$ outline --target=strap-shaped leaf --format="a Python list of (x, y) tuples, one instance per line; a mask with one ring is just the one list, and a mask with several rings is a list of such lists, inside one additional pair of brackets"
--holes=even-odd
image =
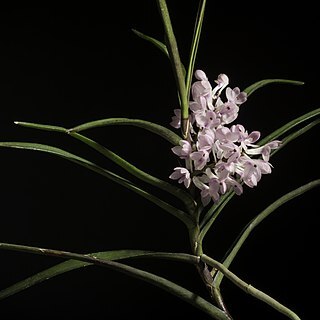
[(145, 182), (146, 182), (158, 188), (170, 193), (175, 196), (183, 202), (189, 212), (192, 212), (196, 204), (190, 194), (183, 189), (176, 186), (153, 176), (141, 170), (127, 161), (110, 150), (91, 139), (71, 130), (68, 130), (62, 127), (32, 123), (24, 122), (14, 122), (17, 124), (26, 127), (43, 130), (50, 131), (54, 131), (58, 132), (67, 133), (71, 136), (81, 141), (87, 145), (94, 149), (124, 169), (131, 174)]
[[(11, 286), (0, 291), (0, 300), (4, 299), (10, 296), (20, 292), (42, 282), (64, 273), (77, 269), (92, 265), (92, 263), (79, 260), (68, 260), (58, 264), (23, 280), (18, 282)], [(137, 257), (149, 253), (149, 251), (137, 250), (113, 250), (115, 251), (100, 252), (89, 254), (90, 257), (95, 257), (99, 259), (112, 260), (118, 260), (125, 259), (133, 257)], [(42, 254), (50, 255), (50, 250), (46, 249), (38, 248), (28, 248), (34, 251), (29, 250), (25, 250), (25, 246), (15, 245), (4, 243), (0, 243), (0, 249), (11, 250), (26, 252), (30, 252), (38, 254), (37, 250), (43, 253)], [(66, 255), (70, 259), (72, 255), (70, 253)], [(59, 251), (55, 250), (56, 256)], [(66, 257), (61, 254), (60, 257)]]
[(104, 252), (94, 254), (84, 255), (54, 250), (16, 245), (4, 244), (0, 244), (0, 249), (8, 249), (46, 255), (60, 256), (62, 258), (71, 257), (75, 260), (70, 260), (50, 268), (18, 283), (4, 290), (0, 291), (0, 299), (3, 299), (13, 294), (23, 290), (30, 286), (44, 281), (46, 276), (50, 278), (65, 272), (93, 264), (108, 268), (126, 274), (130, 276), (147, 282), (162, 289), (192, 305), (209, 315), (213, 318), (219, 320), (230, 320), (228, 316), (221, 310), (198, 295), (171, 281), (165, 278), (143, 270), (129, 266), (125, 264), (114, 261), (113, 260), (123, 259), (142, 256), (148, 257), (152, 256), (158, 258), (165, 258), (167, 255), (169, 259), (176, 259), (184, 262), (195, 263), (199, 262), (198, 257), (185, 254), (159, 253), (159, 254), (146, 251), (131, 250), (127, 250)]
[(186, 138), (189, 132), (189, 105), (188, 96), (186, 88), (184, 69), (181, 60), (177, 42), (175, 36), (170, 17), (169, 11), (165, 0), (157, 0), (157, 3), (162, 20), (165, 34), (165, 38), (175, 79), (176, 81), (176, 86), (179, 94), (181, 113), (181, 128), (183, 137)]
[(148, 183), (177, 197), (179, 199), (186, 205), (187, 210), (191, 213), (195, 207), (195, 203), (192, 197), (186, 191), (171, 184), (167, 182), (153, 176), (141, 170), (136, 167), (113, 152), (101, 145), (91, 139), (77, 133), (70, 132), (70, 135), (88, 145), (114, 162), (123, 168), (130, 173), (143, 181)]
[(274, 131), (267, 136), (259, 142), (259, 145), (263, 145), (273, 140), (277, 139), (290, 130), (304, 122), (313, 118), (319, 115), (320, 115), (320, 108), (317, 108), (298, 117), (287, 123)]
[(73, 132), (79, 132), (100, 127), (117, 125), (124, 126), (135, 126), (149, 131), (160, 136), (166, 140), (173, 145), (179, 145), (179, 143), (182, 138), (171, 130), (165, 127), (155, 123), (148, 121), (138, 119), (120, 118), (108, 118), (106, 119), (96, 120), (81, 124), (73, 128), (69, 129), (57, 126), (40, 124), (20, 121), (15, 121), (15, 125), (16, 124), (27, 127), (43, 130), (60, 132), (64, 133)]
[(156, 46), (161, 51), (169, 58), (169, 53), (165, 44), (162, 42), (154, 38), (134, 29), (131, 30), (136, 34), (136, 35), (145, 40), (146, 40)]
[(231, 190), (222, 196), (218, 203), (212, 205), (212, 207), (208, 210), (206, 214), (203, 218), (200, 225), (200, 232), (199, 237), (198, 239), (201, 244), (206, 234), (209, 230), (214, 222), (222, 211), (223, 209), (226, 205), (231, 199), (234, 195), (234, 191)]
[(218, 270), (222, 273), (237, 286), (241, 289), (247, 293), (269, 305), (276, 310), (281, 313), (293, 320), (301, 320), (299, 316), (294, 312), (270, 296), (265, 293), (242, 280), (238, 276), (233, 273), (222, 264), (203, 254), (200, 259), (216, 270)]
[[(278, 208), (287, 202), (295, 198), (316, 187), (320, 186), (320, 179), (317, 179), (299, 187), (284, 195), (277, 200), (272, 203), (252, 220), (244, 229), (241, 233), (238, 238), (228, 252), (226, 256), (223, 260), (223, 265), (228, 268), (236, 256), (245, 241), (254, 229), (272, 213)], [(214, 283), (216, 287), (219, 287), (224, 275), (218, 271), (214, 278)]]
[(256, 82), (245, 89), (243, 91), (247, 93), (247, 96), (249, 96), (255, 91), (260, 88), (265, 86), (269, 84), (279, 83), (282, 84), (303, 85), (305, 83), (301, 81), (300, 81), (284, 79), (266, 79)]
[(192, 79), (194, 72), (194, 67), (198, 49), (200, 38), (204, 16), (206, 4), (206, 0), (200, 0), (199, 3), (197, 15), (194, 28), (193, 38), (192, 40), (190, 54), (188, 70), (186, 80), (186, 86), (188, 98), (189, 100), (191, 85)]
[(146, 191), (138, 187), (133, 183), (129, 180), (124, 178), (93, 163), (85, 159), (80, 157), (61, 149), (47, 145), (39, 144), (35, 143), (21, 142), (0, 142), (0, 147), (15, 148), (28, 150), (39, 151), (52, 154), (61, 157), (70, 161), (76, 163), (101, 175), (133, 191), (143, 197), (147, 199), (174, 216), (184, 222), (187, 227), (194, 225), (188, 214), (179, 209), (178, 209), (154, 196)]
[[(166, 45), (162, 42), (154, 38), (134, 29), (131, 30), (136, 34), (136, 35), (145, 40), (146, 40), (154, 45), (167, 56), (167, 57), (170, 61), (170, 56)], [(185, 68), (183, 64), (181, 64), (182, 69), (184, 77), (186, 76), (186, 72)]]
[[(226, 314), (205, 300), (182, 287), (164, 278), (148, 272), (120, 263), (113, 261), (116, 260), (139, 258), (147, 258), (164, 259), (197, 265), (201, 260), (211, 266), (223, 273), (227, 278), (244, 291), (261, 300), (292, 319), (300, 319), (297, 315), (289, 309), (268, 295), (245, 282), (227, 268), (221, 263), (204, 254), (197, 256), (181, 253), (156, 252), (139, 250), (117, 250), (87, 254), (81, 254), (57, 250), (35, 247), (5, 243), (0, 243), (0, 249), (17, 251), (48, 256), (52, 256), (66, 259), (71, 258), (71, 260), (66, 261), (36, 274), (13, 285), (1, 291), (0, 292), (0, 300), (8, 297), (46, 280), (63, 273), (80, 268), (92, 265), (96, 265), (113, 269), (150, 283), (165, 290), (198, 308), (211, 316), (215, 319), (231, 319)], [(193, 294), (193, 299), (191, 299), (191, 294)]]

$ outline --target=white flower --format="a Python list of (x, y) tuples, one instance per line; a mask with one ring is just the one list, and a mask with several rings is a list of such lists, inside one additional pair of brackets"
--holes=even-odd
[(191, 182), (190, 173), (186, 168), (180, 167), (175, 167), (174, 170), (174, 172), (168, 177), (172, 179), (178, 180), (178, 183), (184, 183), (185, 187), (188, 188), (189, 188)]
[(180, 140), (179, 144), (181, 145), (177, 146), (174, 147), (170, 149), (182, 159), (188, 159), (192, 151), (192, 148), (189, 142), (190, 141), (184, 140)]
[(215, 80), (215, 83), (217, 83), (217, 87), (216, 85), (212, 92), (213, 98), (216, 99), (218, 98), (221, 92), (229, 83), (229, 79), (227, 75), (223, 74), (219, 74), (217, 80)]
[(274, 140), (260, 147), (246, 149), (246, 153), (252, 155), (259, 155), (261, 154), (264, 161), (269, 161), (271, 150), (276, 149), (280, 146), (281, 142), (282, 141), (276, 140)]
[(196, 170), (200, 170), (204, 168), (209, 159), (209, 153), (207, 150), (203, 149), (203, 150), (196, 151), (191, 153), (190, 156), (190, 157), (194, 162), (194, 166)]

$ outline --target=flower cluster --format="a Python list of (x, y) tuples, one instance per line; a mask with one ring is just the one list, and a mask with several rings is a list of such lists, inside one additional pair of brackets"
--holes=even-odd
[[(247, 132), (242, 124), (231, 124), (238, 117), (239, 106), (247, 100), (247, 94), (236, 87), (232, 89), (228, 87), (230, 79), (224, 74), (220, 74), (215, 81), (216, 85), (213, 89), (205, 73), (201, 70), (196, 70), (195, 75), (196, 80), (191, 87), (192, 99), (189, 103), (190, 113), (189, 117), (190, 125), (190, 133), (186, 140), (182, 139), (179, 145), (172, 148), (173, 153), (185, 161), (185, 167), (176, 167), (169, 178), (177, 180), (188, 188), (192, 182), (200, 191), (202, 203), (206, 205), (212, 200), (217, 203), (221, 195), (232, 189), (239, 195), (243, 192), (243, 183), (252, 188), (256, 186), (263, 174), (271, 173), (272, 166), (269, 162), (270, 153), (272, 149), (278, 148), (281, 142), (277, 139), (262, 146), (256, 144), (260, 137), (260, 131)], [(180, 129), (181, 109), (175, 109), (170, 125)], [(223, 91), (225, 92), (225, 103), (221, 96)]]

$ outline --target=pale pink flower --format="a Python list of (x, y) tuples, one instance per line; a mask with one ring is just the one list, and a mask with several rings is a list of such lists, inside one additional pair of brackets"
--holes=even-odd
[(192, 148), (189, 141), (181, 139), (179, 143), (179, 146), (174, 146), (176, 147), (171, 148), (172, 151), (182, 159), (188, 159), (192, 151)]
[(174, 172), (168, 177), (172, 179), (178, 180), (178, 183), (184, 183), (185, 187), (188, 188), (189, 188), (191, 181), (190, 173), (186, 168), (180, 167), (175, 167), (174, 170)]

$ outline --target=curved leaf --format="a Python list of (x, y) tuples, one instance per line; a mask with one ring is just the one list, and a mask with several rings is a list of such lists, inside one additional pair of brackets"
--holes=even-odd
[(235, 194), (233, 190), (229, 190), (227, 193), (222, 196), (219, 202), (213, 205), (212, 206), (207, 212), (200, 224), (200, 231), (201, 229), (198, 239), (200, 244), (203, 240), (206, 234), (209, 230), (214, 222), (222, 211), (223, 209), (226, 205), (231, 199), (234, 195)]
[[(287, 202), (291, 200), (316, 187), (320, 186), (320, 179), (317, 179), (297, 188), (290, 192), (284, 195), (270, 205), (259, 214), (246, 226), (237, 239), (234, 244), (230, 249), (226, 256), (223, 260), (223, 265), (228, 268), (236, 256), (245, 241), (254, 229), (256, 227), (266, 218), (273, 212), (278, 208)], [(218, 272), (214, 278), (214, 283), (218, 288), (224, 276), (221, 272)]]
[[(105, 252), (88, 255), (75, 254), (67, 252), (66, 255), (73, 256), (76, 260), (70, 260), (48, 269), (22, 281), (4, 290), (0, 291), (0, 299), (3, 299), (13, 294), (23, 290), (30, 286), (46, 280), (45, 276), (50, 277), (50, 278), (59, 274), (92, 264), (98, 265), (104, 267), (123, 273), (135, 278), (145, 281), (166, 291), (174, 295), (201, 310), (215, 319), (222, 320), (229, 320), (229, 318), (224, 312), (201, 297), (194, 293), (169, 280), (146, 271), (123, 264), (111, 260), (129, 258), (141, 256), (148, 256), (151, 252), (130, 250), (122, 250), (118, 251)], [(32, 251), (37, 250), (37, 253), (41, 254), (45, 254), (46, 249), (22, 246), (17, 246), (8, 244), (9, 246), (14, 247), (19, 251)], [(52, 250), (52, 255), (63, 257), (63, 252)], [(194, 263), (194, 261), (198, 261), (198, 257), (190, 256), (189, 262)], [(184, 261), (188, 255), (182, 254), (181, 257)], [(163, 257), (167, 253), (160, 253), (160, 257)], [(168, 255), (172, 260), (172, 253)], [(179, 258), (179, 254), (173, 254), (178, 258)], [(151, 253), (152, 255), (156, 255), (158, 253)]]
[(115, 163), (120, 166), (133, 175), (141, 180), (150, 184), (175, 196), (181, 200), (185, 205), (189, 212), (192, 212), (195, 206), (195, 203), (192, 197), (186, 191), (158, 178), (155, 177), (139, 169), (116, 154), (109, 150), (103, 146), (88, 138), (84, 136), (77, 133), (70, 132), (70, 135), (88, 145), (102, 154)]
[[(146, 40), (156, 46), (161, 51), (170, 59), (170, 56), (167, 48), (165, 44), (162, 42), (158, 40), (139, 31), (135, 29), (132, 29), (132, 30), (136, 35), (145, 40)], [(186, 75), (186, 71), (184, 66), (182, 65), (183, 72), (184, 76)]]
[(69, 129), (69, 132), (78, 132), (99, 127), (114, 125), (130, 125), (139, 127), (147, 130), (160, 136), (168, 141), (174, 145), (179, 145), (179, 143), (182, 138), (171, 130), (167, 128), (149, 121), (142, 120), (138, 119), (118, 118), (109, 118), (105, 119), (97, 120), (85, 123), (77, 126), (73, 128)]
[[(58, 264), (23, 280), (16, 283), (0, 291), (0, 300), (4, 299), (12, 295), (22, 291), (42, 282), (50, 279), (58, 275), (77, 269), (92, 265), (92, 263), (78, 260), (69, 260)], [(93, 253), (87, 256), (96, 257), (99, 259), (114, 260), (119, 260), (133, 257), (137, 257), (148, 253), (148, 251), (138, 250), (114, 250), (116, 251), (101, 252)], [(4, 244), (0, 243), (0, 249), (22, 251), (26, 252), (28, 250), (22, 250), (14, 249), (12, 245)], [(46, 249), (41, 249), (43, 255)]]
[(158, 188), (170, 193), (175, 196), (183, 202), (189, 212), (192, 212), (196, 204), (190, 194), (183, 189), (175, 186), (167, 182), (153, 176), (139, 169), (110, 150), (101, 145), (93, 140), (86, 137), (76, 132), (71, 131), (61, 127), (55, 126), (24, 122), (14, 122), (17, 124), (22, 126), (36, 129), (66, 133), (88, 145), (124, 169), (131, 174), (145, 182), (146, 182)]
[(289, 84), (298, 85), (302, 85), (305, 83), (301, 81), (290, 80), (284, 79), (265, 79), (260, 81), (259, 81), (251, 85), (245, 89), (243, 91), (247, 93), (247, 96), (249, 96), (255, 91), (260, 88), (265, 86), (266, 85), (274, 83)]
[(286, 145), (290, 142), (297, 138), (311, 129), (320, 123), (320, 119), (313, 121), (307, 125), (300, 129), (294, 132), (283, 138), (282, 138), (280, 147), (274, 150), (272, 150), (272, 155), (273, 155), (280, 150)]
[(193, 223), (189, 216), (184, 212), (163, 201), (149, 193), (138, 187), (129, 180), (122, 177), (112, 172), (100, 167), (93, 163), (87, 160), (66, 151), (58, 148), (46, 145), (34, 143), (20, 142), (0, 142), (0, 147), (16, 148), (21, 149), (29, 150), (38, 151), (49, 153), (63, 158), (78, 164), (99, 174), (131, 190), (152, 202), (182, 221), (188, 227), (192, 226)]
[(148, 41), (154, 45), (159, 49), (169, 58), (169, 54), (166, 45), (160, 41), (155, 39), (156, 38), (151, 37), (140, 32), (134, 29), (131, 30), (138, 36), (143, 39)]
[(273, 140), (277, 139), (282, 135), (301, 123), (313, 118), (316, 116), (320, 115), (320, 108), (317, 108), (298, 117), (287, 123), (271, 133), (263, 139), (257, 144), (262, 145), (263, 145)]
[(231, 281), (237, 286), (245, 292), (260, 300), (269, 305), (276, 310), (281, 313), (293, 320), (301, 320), (296, 313), (291, 310), (270, 296), (260, 290), (245, 282), (219, 262), (203, 254), (201, 256), (201, 260), (222, 273)]

